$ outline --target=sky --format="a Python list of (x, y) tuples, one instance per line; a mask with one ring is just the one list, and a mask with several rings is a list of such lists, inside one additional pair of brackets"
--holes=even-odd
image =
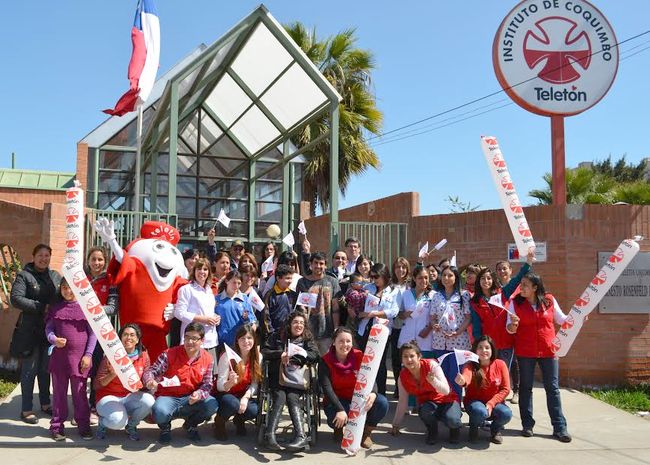
[[(128, 87), (126, 72), (131, 52), (130, 31), (137, 0), (56, 1), (36, 0), (28, 2), (6, 2), (0, 22), (0, 62), (3, 66), (0, 94), (3, 110), (0, 115), (0, 167), (10, 167), (12, 151), (17, 155), (17, 168), (75, 172), (77, 142), (106, 119), (101, 110), (112, 106)], [(264, 4), (281, 24), (300, 21), (323, 37), (356, 27), (357, 45), (373, 52), (377, 66), (372, 76), (372, 88), (384, 117), (383, 131), (388, 132), (501, 90), (492, 67), (492, 41), (501, 21), (517, 3), (513, 0), (415, 1), (330, 0), (326, 2), (287, 0), (270, 0)], [(480, 135), (496, 135), (523, 204), (536, 204), (527, 194), (531, 189), (544, 188), (543, 174), (551, 170), (550, 119), (527, 112), (502, 93), (413, 127), (416, 131), (402, 134), (426, 133), (383, 144), (379, 138), (372, 141), (382, 166), (353, 179), (339, 205), (343, 208), (401, 192), (419, 191), (421, 214), (449, 213), (450, 206), (445, 200), (450, 195), (481, 209), (499, 208), (499, 200), (480, 148)], [(650, 156), (649, 131), (650, 33), (620, 45), (621, 59), (615, 83), (602, 101), (582, 114), (565, 118), (566, 165), (574, 168), (579, 162), (624, 156), (632, 163)], [(156, 0), (161, 24), (161, 75), (201, 43), (211, 44), (260, 4), (245, 0)], [(611, 23), (619, 42), (650, 30), (650, 2), (646, 0), (592, 0)], [(471, 117), (454, 125), (448, 123), (466, 117)]]

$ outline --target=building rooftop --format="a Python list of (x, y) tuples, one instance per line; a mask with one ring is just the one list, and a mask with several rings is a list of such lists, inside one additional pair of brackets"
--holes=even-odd
[(0, 168), (0, 187), (18, 188), (44, 190), (64, 190), (72, 185), (76, 174), (74, 173), (16, 169), (6, 168)]

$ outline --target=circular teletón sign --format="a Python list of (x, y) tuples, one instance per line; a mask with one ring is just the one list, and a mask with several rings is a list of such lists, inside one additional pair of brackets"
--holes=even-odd
[(524, 0), (511, 10), (500, 25), (493, 43), (493, 62), (497, 78), (505, 91), (514, 101), (525, 109), (537, 114), (549, 116), (558, 115), (567, 116), (580, 113), (595, 105), (609, 90), (616, 75), (619, 59), (617, 42), (613, 29), (600, 11), (586, 0)]

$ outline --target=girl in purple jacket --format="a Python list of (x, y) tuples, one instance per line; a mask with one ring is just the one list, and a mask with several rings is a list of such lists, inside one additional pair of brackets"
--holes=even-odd
[(90, 413), (86, 390), (86, 385), (92, 363), (92, 356), (97, 340), (89, 324), (68, 283), (62, 279), (60, 290), (60, 296), (61, 300), (50, 308), (46, 317), (45, 335), (52, 346), (52, 352), (49, 364), (49, 369), (52, 378), (53, 400), (53, 411), (50, 428), (52, 438), (56, 441), (65, 441), (64, 423), (67, 419), (68, 413), (67, 393), (69, 384), (71, 388), (74, 410), (74, 418), (78, 426), (80, 436), (84, 439), (88, 440), (93, 438), (90, 426)]

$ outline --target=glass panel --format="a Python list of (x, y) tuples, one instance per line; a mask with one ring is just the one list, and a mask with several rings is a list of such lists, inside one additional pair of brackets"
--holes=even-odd
[(98, 204), (97, 208), (101, 210), (120, 210), (118, 211), (130, 210), (130, 196), (127, 196), (115, 193), (103, 193), (98, 195)]
[(251, 154), (255, 154), (263, 147), (278, 137), (280, 133), (266, 117), (258, 107), (254, 106), (248, 110), (240, 120), (232, 127), (231, 132), (248, 150)]
[(168, 196), (158, 196), (157, 199), (157, 207), (156, 212), (163, 213), (167, 213), (168, 211)]
[[(235, 220), (230, 222), (230, 227), (226, 228), (219, 223), (216, 227), (216, 233), (217, 237), (239, 237), (246, 238), (248, 235), (248, 221), (241, 221)], [(198, 222), (199, 232), (202, 232), (206, 237), (209, 230), (215, 226), (215, 219), (205, 220), (199, 219)], [(217, 241), (217, 248), (224, 246), (220, 241)]]
[(200, 157), (200, 176), (228, 178), (248, 178), (248, 162), (246, 161), (235, 160), (212, 157)]
[(280, 160), (282, 157), (282, 146), (280, 145), (281, 146), (271, 148), (261, 156), (261, 159), (267, 159)]
[(303, 198), (302, 191), (302, 186), (303, 182), (302, 178), (303, 166), (299, 164), (293, 164), (292, 166), (294, 170), (294, 199), (297, 204)]
[(178, 146), (177, 153), (190, 154), (195, 154), (196, 152), (186, 145), (184, 141), (180, 138), (178, 138)]
[(327, 101), (326, 97), (320, 90), (312, 80), (302, 69), (296, 62), (291, 67), (263, 96), (261, 100), (264, 104), (285, 128), (290, 128)]
[(256, 95), (260, 94), (292, 60), (290, 55), (271, 33), (264, 24), (260, 23), (245, 44), (232, 64), (231, 67)]
[(216, 199), (199, 199), (199, 217), (204, 219), (208, 218), (216, 221), (216, 219), (222, 207), (229, 218), (233, 219), (246, 220), (248, 217), (247, 202), (243, 201), (222, 200)]
[(256, 200), (255, 205), (256, 214), (255, 218), (261, 221), (272, 222), (280, 222), (282, 217), (282, 205), (278, 203), (260, 202)]
[(178, 217), (178, 223), (177, 228), (182, 236), (194, 236), (196, 229), (196, 220), (193, 218), (184, 218)]
[[(157, 189), (157, 193), (160, 197), (160, 194), (167, 194), (169, 186), (168, 183), (168, 176), (166, 175), (158, 174), (156, 183)], [(151, 194), (151, 181), (152, 177), (151, 174), (144, 174), (144, 194)]]
[(197, 175), (198, 171), (198, 158), (194, 156), (178, 155), (177, 158), (177, 174), (182, 175)]
[(181, 81), (178, 86), (178, 94), (179, 98), (183, 98), (189, 90), (200, 71), (201, 67), (195, 68), (192, 72)]
[(104, 150), (100, 150), (100, 169), (107, 169), (127, 171), (133, 171), (135, 164), (135, 152), (108, 151)]
[(201, 128), (200, 149), (202, 153), (205, 149), (212, 145), (223, 133), (221, 129), (213, 119), (205, 111), (201, 111)]
[[(235, 37), (233, 37), (228, 43), (224, 44), (222, 48), (219, 49), (212, 61), (207, 64), (208, 66), (207, 70), (203, 75), (202, 81), (196, 87), (188, 102), (187, 106), (181, 109), (181, 114), (185, 112), (186, 108), (190, 108), (198, 102), (205, 89), (205, 85), (211, 85), (210, 82), (214, 82), (217, 76), (211, 75), (222, 62), (234, 43)], [(199, 68), (202, 69), (206, 64)]]
[[(177, 185), (176, 183), (177, 191), (177, 195), (196, 197), (196, 177), (179, 176), (177, 179)], [(183, 210), (177, 209), (180, 213)]]
[(158, 174), (159, 173), (169, 174), (169, 154), (167, 153), (159, 153), (157, 159)]
[(233, 198), (245, 200), (248, 198), (248, 182), (229, 179), (211, 179), (203, 177), (199, 179), (199, 196), (212, 198), (216, 197)]
[(220, 80), (205, 101), (205, 105), (209, 106), (223, 123), (228, 127), (251, 105), (252, 101), (227, 73)]
[(245, 159), (247, 158), (243, 151), (233, 142), (231, 138), (226, 135), (226, 136), (220, 138), (218, 142), (209, 148), (204, 154), (205, 155), (217, 156), (217, 157), (221, 156), (231, 158)]
[(195, 198), (188, 198), (176, 197), (176, 212), (186, 216), (196, 217), (196, 202)]
[[(266, 238), (263, 240), (268, 241), (268, 236), (266, 229), (272, 224), (278, 225), (276, 222), (270, 222), (256, 221), (254, 228), (254, 236), (257, 238)], [(281, 249), (285, 246), (283, 244), (277, 246)]]
[(255, 196), (256, 200), (273, 201), (278, 202), (282, 202), (282, 183), (273, 183), (269, 182), (257, 181), (256, 183)]
[(196, 111), (179, 125), (179, 134), (190, 149), (194, 153), (198, 153), (198, 111)]
[[(113, 145), (131, 147), (136, 147), (137, 139), (137, 117), (112, 137), (105, 145)], [(151, 106), (145, 110), (143, 114), (143, 134), (145, 134), (150, 123), (156, 111)]]
[(99, 176), (99, 181), (98, 192), (131, 192), (133, 189), (132, 180), (133, 182), (133, 174), (126, 172), (110, 172), (100, 171)]
[(256, 164), (256, 176), (258, 176), (270, 168), (270, 167), (274, 166), (276, 167), (262, 177), (261, 180), (277, 180), (281, 181), (283, 178), (283, 169), (281, 165), (275, 163), (269, 162), (259, 162), (259, 160)]

